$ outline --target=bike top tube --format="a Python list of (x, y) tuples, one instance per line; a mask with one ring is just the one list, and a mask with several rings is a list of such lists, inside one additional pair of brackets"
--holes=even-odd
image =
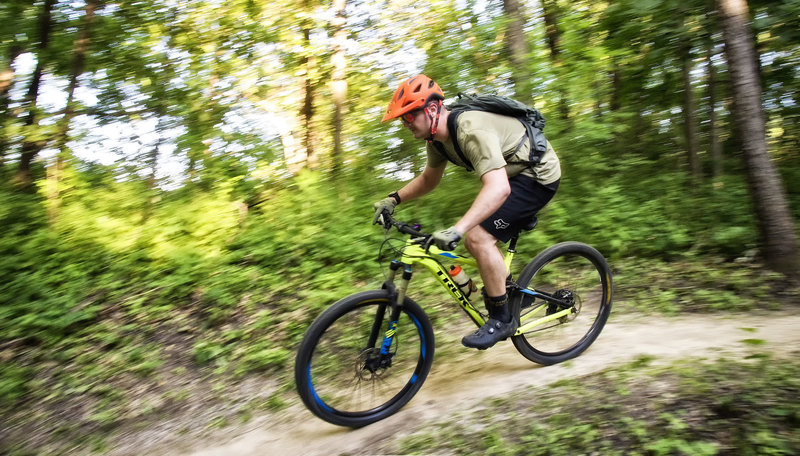
[[(384, 212), (381, 217), (380, 223), (387, 231), (393, 227), (399, 232), (410, 236), (403, 251), (402, 262), (408, 264), (413, 264), (426, 257), (439, 261), (447, 260), (472, 267), (477, 267), (477, 262), (474, 258), (455, 254), (450, 251), (445, 251), (440, 249), (434, 245), (430, 245), (427, 249), (423, 248), (432, 235), (419, 231), (419, 225), (411, 225), (407, 223), (398, 221), (391, 216), (388, 212)], [(506, 268), (510, 270), (510, 264), (513, 258), (514, 250), (508, 250), (505, 255)]]

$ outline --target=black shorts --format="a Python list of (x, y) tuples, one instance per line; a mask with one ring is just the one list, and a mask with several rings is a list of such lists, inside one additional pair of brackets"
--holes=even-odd
[(535, 215), (554, 197), (560, 181), (545, 185), (541, 184), (531, 177), (524, 175), (518, 175), (509, 179), (511, 190), (510, 194), (498, 210), (479, 225), (499, 240), (505, 243), (518, 234), (524, 225)]

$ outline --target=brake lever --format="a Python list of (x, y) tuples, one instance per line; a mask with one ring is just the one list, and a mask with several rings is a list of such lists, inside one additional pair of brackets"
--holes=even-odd
[(376, 224), (380, 224), (383, 228), (384, 230), (388, 232), (391, 228), (392, 225), (390, 220), (385, 211), (384, 212), (380, 214)]

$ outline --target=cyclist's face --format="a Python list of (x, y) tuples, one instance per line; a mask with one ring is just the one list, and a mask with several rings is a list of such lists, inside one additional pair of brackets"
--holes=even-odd
[(417, 109), (401, 115), (402, 124), (413, 134), (416, 139), (423, 139), (428, 137), (430, 133), (430, 122), (428, 117), (425, 113), (423, 109)]

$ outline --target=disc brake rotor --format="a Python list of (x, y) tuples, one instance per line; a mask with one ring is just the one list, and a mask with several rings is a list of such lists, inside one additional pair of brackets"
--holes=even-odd
[(560, 289), (554, 295), (554, 297), (564, 302), (566, 305), (559, 305), (559, 309), (562, 310), (570, 307), (573, 311), (559, 320), (563, 323), (574, 320), (580, 312), (581, 308), (580, 300), (576, 298), (576, 296), (573, 291), (565, 289)]

